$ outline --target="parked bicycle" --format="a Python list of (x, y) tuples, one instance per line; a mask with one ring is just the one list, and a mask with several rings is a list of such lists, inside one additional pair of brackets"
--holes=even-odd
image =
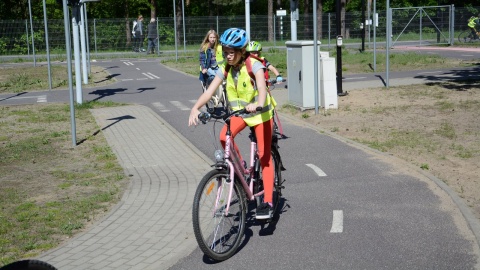
[[(240, 244), (244, 234), (249, 201), (258, 205), (262, 202), (264, 192), (260, 162), (257, 150), (256, 139), (253, 128), (250, 129), (250, 162), (249, 167), (240, 160), (240, 155), (235, 149), (231, 135), (230, 122), (231, 117), (249, 113), (244, 109), (220, 115), (206, 112), (199, 115), (199, 120), (205, 124), (212, 119), (222, 120), (227, 126), (225, 150), (217, 149), (215, 153), (215, 160), (214, 169), (207, 173), (198, 185), (194, 198), (192, 215), (194, 232), (198, 245), (205, 255), (214, 260), (221, 261), (228, 259), (235, 253)], [(278, 133), (273, 134), (271, 151), (274, 167), (273, 218), (276, 218), (280, 199), (284, 188), (281, 173), (284, 169), (278, 149)], [(263, 108), (259, 107), (257, 111)]]
[(458, 39), (460, 43), (468, 43), (478, 41), (480, 41), (480, 32), (476, 32), (476, 35), (473, 34), (471, 30), (465, 30), (459, 34)]

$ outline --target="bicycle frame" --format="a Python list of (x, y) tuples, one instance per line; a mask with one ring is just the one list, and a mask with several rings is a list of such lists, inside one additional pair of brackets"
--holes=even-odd
[[(256, 181), (254, 172), (255, 156), (257, 150), (256, 146), (256, 142), (253, 137), (251, 137), (250, 150), (250, 167), (247, 169), (243, 168), (241, 161), (237, 152), (234, 147), (233, 139), (231, 136), (230, 124), (227, 122), (227, 128), (225, 150), (224, 158), (229, 167), (230, 177), (230, 182), (229, 193), (227, 201), (227, 207), (224, 215), (228, 215), (234, 186), (235, 176), (236, 174), (239, 179), (246, 194), (247, 200), (254, 200), (255, 197), (262, 195), (264, 191), (262, 191), (256, 194), (253, 194), (253, 183)], [(250, 183), (248, 184), (244, 176), (245, 174), (250, 174)]]

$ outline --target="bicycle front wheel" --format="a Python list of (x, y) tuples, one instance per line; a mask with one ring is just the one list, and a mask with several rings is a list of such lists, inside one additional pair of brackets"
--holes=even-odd
[[(218, 261), (222, 261), (227, 259), (235, 253), (242, 240), (244, 233), (246, 221), (246, 200), (243, 190), (237, 181), (228, 181), (229, 175), (226, 170), (212, 170), (204, 176), (197, 188), (194, 198), (192, 217), (194, 233), (198, 244), (203, 253), (212, 259)], [(228, 211), (228, 215), (226, 212), (230, 187), (234, 183), (234, 187)]]
[(460, 33), (458, 37), (459, 42), (464, 43), (472, 42), (471, 41), (471, 32), (469, 31), (465, 31), (461, 33)]

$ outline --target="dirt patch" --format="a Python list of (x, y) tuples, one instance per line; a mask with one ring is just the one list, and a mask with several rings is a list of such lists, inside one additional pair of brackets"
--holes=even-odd
[(302, 120), (326, 130), (384, 152), (387, 152), (429, 172), (443, 181), (455, 191), (475, 213), (476, 217), (480, 217), (480, 85), (468, 82), (453, 82), (385, 88), (376, 88), (350, 91), (347, 96), (339, 97), (339, 108), (335, 110), (320, 111), (316, 116), (314, 111), (299, 111), (284, 105), (281, 111), (295, 116)]

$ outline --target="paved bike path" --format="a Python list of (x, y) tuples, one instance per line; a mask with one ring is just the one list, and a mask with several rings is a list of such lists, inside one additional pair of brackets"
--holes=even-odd
[[(197, 247), (192, 231), (191, 220), (191, 203), (198, 181), (210, 167), (209, 157), (206, 157), (156, 113), (146, 106), (135, 105), (112, 108), (92, 109), (94, 116), (125, 171), (131, 178), (131, 183), (119, 204), (105, 217), (86, 232), (72, 239), (64, 245), (41, 255), (39, 259), (46, 261), (60, 269), (167, 269)], [(379, 80), (366, 82), (344, 83), (344, 91), (375, 86), (379, 86)], [(393, 81), (392, 85), (423, 83), (424, 79), (411, 79)], [(280, 105), (287, 100), (286, 90), (275, 94)]]

